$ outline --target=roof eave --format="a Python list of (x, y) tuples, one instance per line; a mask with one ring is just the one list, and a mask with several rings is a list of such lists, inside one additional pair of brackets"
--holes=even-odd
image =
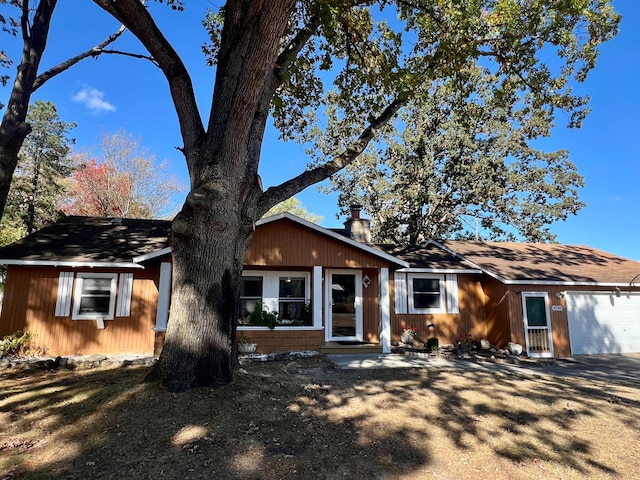
[(123, 268), (144, 269), (144, 266), (130, 262), (90, 262), (80, 261), (30, 260), (0, 259), (0, 264), (5, 265), (30, 266), (41, 266), (60, 267), (79, 268), (83, 267), (90, 268)]
[(152, 252), (142, 255), (135, 257), (131, 260), (135, 263), (140, 263), (159, 257), (166, 255), (171, 253), (171, 247), (165, 247), (165, 248)]

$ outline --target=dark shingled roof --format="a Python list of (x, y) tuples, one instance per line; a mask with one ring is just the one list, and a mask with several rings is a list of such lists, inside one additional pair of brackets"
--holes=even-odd
[(10, 245), (0, 249), (0, 262), (9, 260), (59, 262), (73, 262), (86, 263), (90, 262), (121, 263), (132, 262), (133, 258), (169, 247), (169, 236), (171, 221), (162, 220), (122, 219), (114, 220), (107, 218), (69, 216)]

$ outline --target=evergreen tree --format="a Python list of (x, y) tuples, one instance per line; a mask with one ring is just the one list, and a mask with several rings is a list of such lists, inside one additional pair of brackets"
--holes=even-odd
[(59, 206), (66, 189), (66, 180), (73, 170), (72, 162), (68, 155), (74, 140), (69, 137), (69, 133), (76, 125), (59, 118), (56, 107), (53, 103), (38, 100), (31, 107), (27, 115), (27, 122), (32, 126), (32, 131), (26, 138), (19, 155), (18, 165), (14, 174), (14, 179), (9, 194), (7, 206), (3, 221), (6, 228), (22, 226), (24, 233), (29, 234), (50, 223), (56, 221), (59, 215)]

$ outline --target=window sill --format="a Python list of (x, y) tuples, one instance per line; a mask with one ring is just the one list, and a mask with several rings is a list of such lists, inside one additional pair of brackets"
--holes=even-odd
[(409, 309), (408, 314), (447, 314), (446, 310), (442, 309)]
[[(274, 331), (286, 331), (323, 330), (325, 327), (305, 326), (289, 326), (279, 325), (275, 327)], [(270, 331), (269, 327), (263, 326), (255, 326), (239, 325), (237, 328), (238, 331)]]

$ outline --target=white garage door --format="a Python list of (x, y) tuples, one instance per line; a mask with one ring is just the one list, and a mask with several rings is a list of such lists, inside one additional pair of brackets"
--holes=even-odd
[(640, 352), (640, 294), (636, 293), (632, 294), (624, 293), (619, 297), (609, 292), (593, 293), (567, 292), (566, 301), (571, 347), (572, 354), (632, 353)]

